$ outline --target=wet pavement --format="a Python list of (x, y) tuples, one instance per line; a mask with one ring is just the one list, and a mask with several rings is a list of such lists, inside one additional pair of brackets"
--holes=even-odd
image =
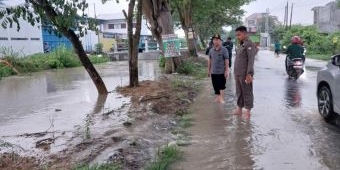
[[(128, 61), (113, 62), (96, 66), (104, 81), (107, 87), (111, 92), (107, 97), (98, 97), (97, 92), (85, 69), (81, 67), (77, 68), (44, 71), (27, 76), (16, 76), (5, 78), (0, 81), (0, 143), (5, 141), (11, 144), (16, 149), (27, 151), (31, 151), (38, 147), (37, 141), (51, 139), (55, 140), (48, 149), (51, 153), (55, 153), (68, 147), (67, 143), (73, 142), (77, 144), (77, 141), (73, 141), (75, 136), (85, 139), (90, 136), (94, 137), (102, 135), (108, 129), (112, 130), (122, 127), (122, 125), (128, 118), (122, 107), (129, 103), (130, 99), (117, 94), (115, 90), (117, 86), (127, 85), (128, 81)], [(160, 72), (157, 61), (139, 61), (139, 72), (140, 80), (153, 80), (159, 77)], [(121, 107), (121, 111), (117, 112)]]
[(284, 54), (279, 58), (275, 58), (273, 52), (265, 51), (260, 51), (255, 63), (255, 76), (254, 85), (255, 107), (252, 112), (252, 116), (250, 120), (246, 119), (241, 116), (232, 115), (232, 110), (235, 106), (235, 88), (233, 79), (231, 77), (227, 82), (225, 104), (217, 104), (213, 102), (213, 91), (209, 81), (206, 87), (193, 105), (191, 109), (194, 125), (187, 130), (192, 136), (192, 145), (183, 148), (184, 152), (184, 156), (183, 161), (174, 166), (174, 170), (242, 169), (263, 169), (267, 170), (282, 169), (289, 170), (294, 169), (301, 170), (340, 169), (340, 127), (336, 120), (332, 123), (326, 123), (318, 113), (316, 93), (316, 79), (317, 71), (326, 65), (326, 62), (311, 60), (306, 60), (306, 71), (298, 81), (288, 81), (284, 66)]

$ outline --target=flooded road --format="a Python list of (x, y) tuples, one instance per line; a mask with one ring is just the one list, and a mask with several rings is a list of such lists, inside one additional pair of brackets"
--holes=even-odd
[(326, 65), (326, 62), (321, 62), (307, 59), (306, 64), (306, 70), (303, 76), (297, 81), (288, 81), (284, 66), (284, 54), (279, 58), (275, 58), (273, 52), (265, 51), (260, 51), (255, 63), (255, 76), (254, 85), (255, 107), (252, 112), (252, 116), (250, 120), (246, 119), (241, 116), (232, 115), (232, 110), (235, 106), (235, 89), (233, 77), (228, 80), (225, 99), (226, 103), (222, 105), (213, 102), (213, 91), (209, 80), (207, 89), (203, 90), (202, 95), (197, 98), (198, 104), (193, 103), (192, 112), (194, 126), (187, 129), (192, 136), (192, 145), (183, 148), (184, 152), (184, 160), (174, 167), (175, 170), (185, 170), (198, 169), (202, 170), (215, 169), (257, 169), (272, 170), (276, 169), (295, 170), (307, 170), (340, 169), (340, 127), (337, 123), (329, 124), (324, 121), (318, 113), (316, 93), (316, 79), (317, 71)]
[[(96, 66), (104, 81), (109, 91), (113, 91), (106, 97), (98, 97), (96, 88), (83, 67), (57, 70), (52, 70), (36, 73), (29, 76), (16, 76), (5, 78), (0, 81), (0, 140), (7, 142), (23, 150), (30, 150), (38, 147), (36, 142), (42, 139), (55, 139), (49, 150), (53, 153), (67, 148), (66, 143), (72, 140), (74, 136), (81, 136), (85, 138), (89, 136), (94, 137), (101, 135), (108, 129), (113, 129), (121, 127), (122, 123), (128, 119), (124, 111), (118, 112), (116, 110), (121, 108), (130, 102), (130, 98), (125, 98), (115, 92), (117, 86), (127, 85), (128, 81), (128, 61), (124, 61), (98, 65)], [(139, 68), (140, 80), (153, 80), (159, 76), (158, 61), (139, 61)], [(106, 115), (105, 122), (102, 115)], [(110, 114), (115, 110), (114, 114)]]

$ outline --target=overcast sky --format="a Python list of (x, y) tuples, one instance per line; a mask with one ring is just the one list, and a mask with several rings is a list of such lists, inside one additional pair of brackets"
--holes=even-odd
[[(300, 23), (305, 25), (313, 23), (313, 13), (311, 9), (316, 6), (322, 6), (334, 0), (289, 0), (290, 5), (294, 2), (293, 19), (293, 23)], [(254, 13), (262, 12), (266, 12), (266, 8), (268, 8), (271, 15), (278, 16), (280, 21), (283, 22), (284, 12), (285, 12), (284, 8), (288, 0), (256, 0), (256, 1), (242, 7), (246, 12), (244, 18)], [(112, 0), (103, 5), (100, 0), (87, 0), (89, 7), (88, 12), (90, 16), (94, 16), (94, 4), (96, 4), (96, 10), (97, 14), (120, 13), (123, 9), (127, 9), (129, 3), (124, 0), (120, 0), (119, 4), (115, 3), (117, 0)], [(24, 0), (8, 0), (9, 3), (18, 3)]]
[[(313, 22), (313, 13), (311, 9), (316, 6), (323, 6), (330, 2), (335, 0), (289, 0), (289, 11), (291, 7), (291, 3), (294, 3), (293, 13), (293, 17), (292, 22), (296, 24), (297, 23), (299, 23), (305, 25), (312, 24)], [(285, 11), (285, 5), (287, 4), (287, 0), (257, 0), (254, 2), (250, 3), (250, 4), (243, 7), (243, 8), (246, 12), (244, 18), (252, 14), (253, 13), (262, 12), (266, 12), (266, 8), (269, 8), (269, 11), (271, 15), (273, 15), (278, 16), (280, 21), (283, 22), (284, 15)]]

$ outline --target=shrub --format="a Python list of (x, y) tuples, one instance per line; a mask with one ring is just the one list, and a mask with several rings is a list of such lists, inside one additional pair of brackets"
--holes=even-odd
[(166, 61), (164, 56), (161, 55), (159, 58), (159, 66), (160, 68), (164, 68), (165, 66), (165, 61)]

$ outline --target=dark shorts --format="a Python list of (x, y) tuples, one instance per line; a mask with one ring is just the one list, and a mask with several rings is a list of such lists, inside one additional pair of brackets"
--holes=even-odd
[(226, 86), (226, 79), (224, 75), (225, 74), (212, 74), (211, 77), (214, 90), (216, 95), (220, 95), (220, 90), (225, 90)]
[(275, 54), (279, 54), (280, 52), (279, 48), (278, 50), (277, 48), (275, 51)]

